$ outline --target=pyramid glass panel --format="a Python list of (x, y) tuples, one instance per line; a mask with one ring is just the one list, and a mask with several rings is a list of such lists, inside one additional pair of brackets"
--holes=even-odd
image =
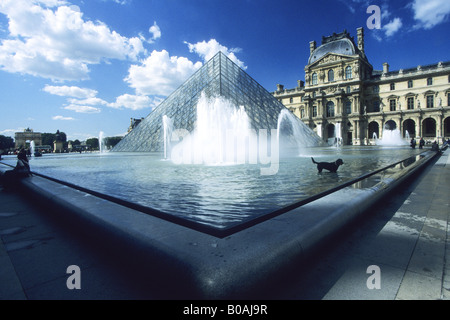
[(222, 53), (219, 52), (190, 78), (157, 107), (116, 145), (112, 151), (133, 152), (160, 152), (164, 151), (163, 116), (171, 117), (175, 129), (184, 129), (191, 132), (195, 129), (197, 114), (197, 104), (203, 92), (208, 97), (223, 97), (238, 107), (243, 106), (250, 119), (250, 125), (254, 130), (264, 129), (269, 130), (278, 128), (278, 117), (281, 111), (286, 108), (266, 90), (253, 79), (244, 71)]

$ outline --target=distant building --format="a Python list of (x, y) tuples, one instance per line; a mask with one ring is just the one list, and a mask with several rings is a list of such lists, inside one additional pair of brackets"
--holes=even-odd
[(298, 81), (298, 87), (286, 90), (283, 85), (277, 85), (277, 91), (272, 94), (320, 136), (326, 141), (332, 141), (338, 136), (346, 144), (361, 145), (373, 143), (373, 137), (382, 137), (384, 128), (400, 130), (403, 137), (423, 137), (427, 140), (442, 140), (442, 138), (450, 138), (450, 62), (441, 62), (431, 65), (391, 71), (387, 63), (383, 64), (383, 70), (374, 70), (366, 55), (364, 47), (364, 28), (358, 28), (356, 43), (347, 31), (322, 38), (322, 43), (318, 48), (315, 41), (310, 42), (310, 57), (305, 68), (305, 81)]
[(26, 148), (30, 146), (31, 141), (34, 141), (35, 146), (41, 146), (42, 144), (42, 134), (38, 132), (34, 132), (33, 129), (28, 128), (21, 132), (16, 132), (15, 135), (15, 148), (18, 149), (22, 148)]
[(53, 145), (54, 143), (54, 150), (52, 150), (56, 153), (60, 153), (64, 151), (64, 142), (62, 138), (61, 137), (59, 130), (58, 129), (55, 135), (55, 139)]
[(130, 125), (128, 129), (128, 132), (132, 131), (143, 119), (144, 121), (144, 118), (139, 119), (131, 118)]

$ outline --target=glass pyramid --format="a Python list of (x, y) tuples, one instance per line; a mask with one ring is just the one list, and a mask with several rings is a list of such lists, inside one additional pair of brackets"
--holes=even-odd
[(131, 152), (162, 152), (164, 148), (164, 141), (163, 116), (169, 117), (173, 122), (173, 127), (185, 129), (190, 132), (194, 130), (197, 118), (197, 104), (203, 91), (207, 97), (214, 97), (221, 96), (232, 102), (236, 107), (243, 106), (250, 119), (251, 128), (256, 130), (263, 129), (277, 129), (279, 113), (286, 107), (226, 56), (219, 52), (156, 108), (118, 143), (112, 151)]

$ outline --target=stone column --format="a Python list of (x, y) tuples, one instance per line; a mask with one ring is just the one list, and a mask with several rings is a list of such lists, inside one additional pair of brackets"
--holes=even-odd
[(360, 121), (356, 120), (355, 120), (353, 121), (354, 125), (354, 138), (353, 136), (354, 143), (352, 144), (357, 145), (359, 145), (359, 141), (358, 143), (359, 137), (359, 129), (358, 122)]

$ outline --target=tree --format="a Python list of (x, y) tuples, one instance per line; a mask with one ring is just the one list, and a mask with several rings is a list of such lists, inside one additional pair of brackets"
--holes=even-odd
[(59, 139), (63, 144), (64, 148), (68, 147), (67, 146), (67, 137), (65, 133), (58, 130), (57, 131), (56, 133), (42, 133), (41, 137), (42, 139), (42, 145), (46, 145), (53, 146), (54, 141), (57, 139), (57, 135)]
[(117, 137), (106, 137), (104, 140), (105, 146), (109, 149), (113, 148), (117, 143), (121, 141), (123, 137), (119, 136), (115, 136)]
[(94, 149), (99, 149), (99, 143), (98, 138), (90, 138), (86, 140), (86, 144), (88, 148), (88, 149), (92, 149), (96, 150)]
[(1, 135), (0, 136), (0, 150), (7, 150), (11, 148), (14, 148), (15, 146), (13, 138)]
[(55, 141), (55, 136), (57, 135), (50, 133), (42, 133), (41, 138), (42, 136), (42, 144), (45, 145), (53, 146), (53, 142)]

